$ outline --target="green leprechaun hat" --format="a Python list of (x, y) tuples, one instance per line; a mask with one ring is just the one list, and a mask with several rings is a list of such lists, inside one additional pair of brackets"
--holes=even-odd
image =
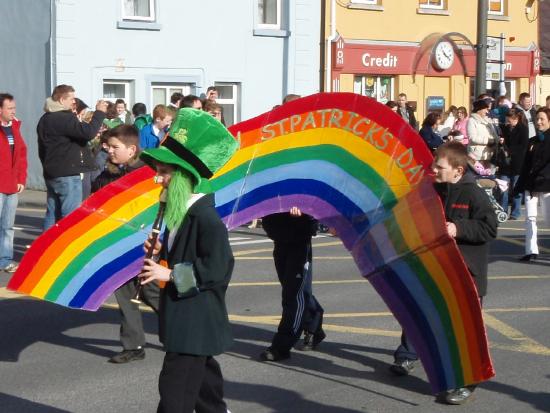
[(226, 128), (217, 120), (208, 113), (203, 111), (190, 108), (182, 108), (178, 112), (167, 136), (161, 143), (158, 148), (144, 150), (139, 157), (151, 167), (155, 168), (155, 161), (175, 165), (191, 173), (196, 180), (196, 188), (200, 187), (202, 192), (208, 187), (207, 180), (227, 162), (237, 149), (238, 143)]

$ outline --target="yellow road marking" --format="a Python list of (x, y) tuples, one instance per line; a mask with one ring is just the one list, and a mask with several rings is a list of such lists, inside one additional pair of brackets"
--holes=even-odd
[[(502, 237), (498, 237), (497, 239), (502, 241), (507, 242), (511, 244), (520, 246), (524, 247), (525, 246), (525, 242), (524, 241), (520, 241), (513, 239)], [(539, 246), (539, 251), (547, 253), (550, 253), (550, 249), (548, 248)]]
[[(519, 228), (507, 227), (500, 227), (499, 225), (499, 230), (503, 230), (520, 231), (524, 231), (525, 233), (525, 228), (523, 227)], [(550, 230), (550, 229), (540, 228), (538, 228), (537, 232), (549, 232)]]
[[(346, 333), (351, 333), (367, 335), (371, 335), (391, 337), (398, 337), (401, 335), (401, 331), (397, 331), (357, 327), (336, 325), (323, 323), (323, 329), (326, 331), (332, 331)], [(268, 325), (278, 325), (280, 320), (280, 316), (253, 316), (233, 315), (229, 315), (229, 320), (234, 322), (249, 323)]]
[[(328, 284), (328, 285), (335, 284), (346, 284), (365, 283), (367, 279), (360, 278), (350, 280), (327, 280), (313, 281), (313, 284), (317, 285), (321, 285)], [(231, 287), (266, 286), (278, 286), (281, 284), (278, 282), (272, 281), (267, 281), (265, 282), (233, 282), (228, 285)]]
[(9, 290), (5, 287), (0, 287), (0, 298), (5, 298), (7, 299), (24, 297), (25, 295), (15, 292), (13, 292)]
[(484, 318), (485, 324), (489, 327), (495, 330), (502, 335), (515, 343), (514, 345), (495, 343), (491, 343), (491, 347), (501, 349), (525, 353), (535, 354), (539, 355), (550, 356), (550, 349), (530, 338), (526, 336), (518, 330), (499, 320), (489, 314), (485, 313)]
[[(490, 347), (496, 349), (546, 356), (550, 356), (550, 348), (546, 347), (505, 323), (494, 317), (488, 313), (537, 312), (550, 312), (550, 307), (533, 307), (529, 308), (502, 308), (484, 309), (483, 315), (486, 326), (491, 328), (515, 343), (513, 344), (506, 344), (490, 342)], [(402, 334), (400, 330), (389, 330), (340, 325), (328, 324), (324, 323), (323, 328), (327, 331), (375, 336), (392, 337), (398, 337)], [(260, 324), (277, 326), (280, 319), (280, 315), (247, 316), (231, 314), (229, 320), (235, 322)], [(389, 312), (367, 312), (363, 313), (338, 313), (324, 314), (324, 319), (339, 318), (389, 317), (393, 315)], [(18, 297), (33, 298), (9, 291), (2, 287), (0, 293), (0, 298), (16, 298)], [(101, 308), (118, 309), (118, 304), (112, 303), (104, 303)], [(154, 311), (149, 307), (144, 305), (140, 305), (140, 311), (151, 313)]]
[[(314, 256), (314, 260), (316, 261), (321, 260), (352, 260), (353, 258), (351, 255), (349, 256)], [(273, 260), (273, 256), (261, 256), (253, 257), (239, 256), (235, 256), (236, 261), (237, 260)]]
[[(240, 256), (266, 252), (272, 252), (274, 248), (266, 248), (262, 249), (249, 250), (241, 251), (237, 251), (232, 254), (236, 257)], [(332, 246), (343, 245), (341, 241), (333, 241), (329, 242), (326, 242), (314, 243), (313, 246), (314, 249), (318, 247), (325, 247)]]

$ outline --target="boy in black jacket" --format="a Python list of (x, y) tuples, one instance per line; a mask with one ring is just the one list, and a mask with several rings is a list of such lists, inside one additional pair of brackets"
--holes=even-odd
[[(487, 279), (489, 242), (497, 236), (497, 225), (496, 216), (484, 191), (476, 184), (474, 173), (469, 169), (467, 151), (464, 145), (459, 142), (452, 141), (439, 146), (435, 153), (435, 158), (432, 166), (435, 177), (435, 188), (443, 203), (447, 226), (448, 235), (454, 238), (475, 283), (481, 303), (487, 291)], [(394, 354), (394, 364), (389, 368), (393, 373), (401, 376), (408, 375), (414, 368), (418, 358), (416, 352), (406, 336), (402, 334), (400, 345)], [(449, 404), (463, 404), (469, 399), (476, 386), (469, 387), (455, 389), (444, 394), (445, 401)]]
[[(139, 158), (139, 135), (136, 127), (124, 124), (107, 131), (107, 139), (106, 139), (108, 158), (105, 168), (102, 172), (92, 183), (92, 193), (125, 175), (145, 165)], [(109, 362), (118, 364), (138, 360), (142, 360), (146, 357), (143, 347), (145, 343), (145, 338), (141, 313), (137, 304), (130, 301), (136, 295), (136, 278), (133, 278), (117, 289), (115, 293), (121, 317), (120, 338), (124, 350), (110, 358)], [(152, 283), (144, 286), (142, 290), (142, 296), (145, 303), (158, 313), (160, 291), (157, 283)]]

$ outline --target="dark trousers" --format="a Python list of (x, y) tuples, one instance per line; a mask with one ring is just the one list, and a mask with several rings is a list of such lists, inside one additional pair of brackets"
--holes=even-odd
[[(117, 300), (121, 317), (120, 334), (120, 339), (124, 350), (133, 350), (145, 345), (145, 337), (141, 313), (137, 304), (130, 301), (135, 295), (137, 283), (135, 278), (125, 283), (115, 291), (115, 296)], [(142, 286), (141, 295), (143, 301), (157, 313), (159, 308), (159, 302), (160, 290), (157, 283), (153, 282)]]
[(159, 379), (160, 402), (156, 413), (202, 413), (227, 413), (227, 407), (223, 399), (223, 378), (220, 367), (216, 360), (210, 356), (199, 356), (167, 352), (165, 356)]
[(282, 287), (282, 315), (277, 332), (272, 341), (272, 347), (278, 351), (284, 353), (288, 352), (298, 340), (303, 330), (313, 333), (321, 330), (322, 324), (323, 309), (312, 294), (312, 248), (310, 239), (304, 241), (289, 243), (275, 242), (273, 256), (278, 277)]

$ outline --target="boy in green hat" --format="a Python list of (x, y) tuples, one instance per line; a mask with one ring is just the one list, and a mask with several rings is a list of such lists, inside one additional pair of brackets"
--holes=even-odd
[[(167, 229), (162, 244), (158, 241), (153, 252), (168, 262), (168, 269), (147, 258), (141, 276), (143, 285), (154, 280), (168, 281), (161, 296), (160, 313), (160, 338), (164, 345), (166, 353), (159, 379), (160, 404), (157, 412), (215, 412), (226, 413), (227, 408), (223, 398), (223, 379), (220, 367), (213, 356), (224, 352), (231, 344), (232, 340), (225, 301), (225, 293), (231, 277), (234, 261), (229, 243), (227, 230), (214, 207), (214, 195), (204, 193), (208, 179), (229, 160), (238, 145), (227, 129), (207, 113), (188, 108), (180, 110), (169, 134), (159, 148), (146, 150), (141, 155), (142, 160), (157, 170), (158, 180), (168, 192), (165, 219)], [(149, 250), (150, 244), (147, 240), (144, 249)]]

